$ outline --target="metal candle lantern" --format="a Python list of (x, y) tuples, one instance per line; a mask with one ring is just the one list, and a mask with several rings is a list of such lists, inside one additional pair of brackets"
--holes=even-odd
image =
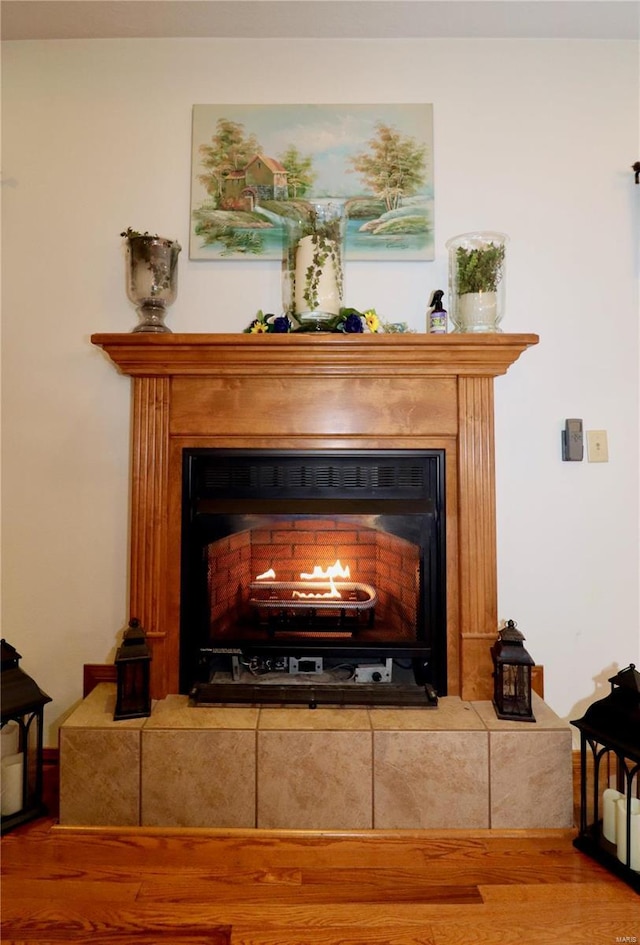
[(19, 666), (20, 654), (2, 638), (0, 642), (1, 658), (1, 705), (2, 771), (1, 830), (3, 834), (11, 829), (46, 813), (42, 799), (43, 777), (43, 706), (52, 700)]
[(151, 654), (146, 641), (145, 633), (137, 619), (132, 619), (124, 633), (122, 645), (117, 650), (115, 661), (117, 680), (117, 693), (114, 720), (121, 720), (148, 717), (151, 713), (150, 684), (150, 668)]
[(631, 663), (627, 668), (610, 678), (611, 690), (608, 696), (592, 704), (581, 719), (570, 722), (581, 731), (580, 831), (573, 845), (601, 863), (640, 892), (640, 675)]
[(498, 718), (515, 721), (536, 722), (532, 710), (532, 695), (531, 672), (534, 661), (523, 645), (524, 637), (513, 620), (509, 620), (504, 628), (499, 631), (499, 637), (492, 647), (491, 652), (494, 665), (494, 695), (493, 702)]

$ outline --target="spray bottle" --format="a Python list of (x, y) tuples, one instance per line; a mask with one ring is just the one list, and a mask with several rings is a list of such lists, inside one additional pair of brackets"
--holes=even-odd
[(428, 326), (428, 332), (436, 334), (447, 334), (447, 313), (442, 304), (442, 299), (444, 294), (443, 290), (434, 290), (427, 316)]

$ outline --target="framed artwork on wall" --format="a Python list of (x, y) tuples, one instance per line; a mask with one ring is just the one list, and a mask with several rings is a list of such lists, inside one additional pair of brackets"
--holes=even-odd
[(430, 104), (389, 104), (385, 105), (193, 105), (190, 258), (198, 260), (233, 259), (281, 259), (287, 219), (294, 218), (305, 201), (342, 201), (347, 219), (345, 254), (351, 260), (430, 260), (434, 259), (433, 110)]

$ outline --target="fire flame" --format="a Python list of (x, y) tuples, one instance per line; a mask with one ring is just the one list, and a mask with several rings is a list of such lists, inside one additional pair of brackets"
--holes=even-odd
[(261, 574), (256, 576), (255, 581), (269, 580), (276, 580), (276, 573), (273, 569), (269, 569), (269, 570)]
[(301, 573), (299, 577), (303, 580), (332, 580), (337, 577), (344, 579), (350, 579), (350, 571), (349, 566), (343, 567), (338, 559), (334, 564), (326, 569), (322, 569), (319, 565), (314, 566), (314, 570), (311, 574), (307, 573)]
[(328, 581), (330, 585), (330, 589), (321, 593), (312, 591), (306, 592), (293, 590), (292, 597), (303, 599), (314, 599), (341, 598), (342, 596), (335, 584), (334, 579), (339, 578), (346, 579), (350, 579), (350, 571), (349, 566), (343, 567), (338, 559), (334, 564), (323, 570), (319, 565), (315, 566), (312, 573), (301, 573), (299, 577), (303, 580), (313, 581), (317, 580), (322, 581)]
[[(321, 599), (336, 598), (340, 599), (342, 595), (335, 583), (336, 579), (350, 580), (350, 566), (343, 566), (339, 560), (324, 570), (320, 565), (315, 565), (311, 573), (300, 573), (300, 580), (314, 582), (324, 582), (329, 584), (329, 588), (323, 591), (313, 590), (306, 591), (292, 590), (292, 598), (305, 599)], [(256, 577), (256, 581), (276, 580), (276, 574), (272, 568)]]

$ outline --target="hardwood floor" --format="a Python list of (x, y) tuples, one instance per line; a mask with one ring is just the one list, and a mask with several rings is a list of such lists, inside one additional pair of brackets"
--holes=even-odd
[(288, 832), (71, 829), (58, 827), (54, 819), (41, 819), (7, 834), (2, 841), (2, 942), (6, 945), (322, 945), (574, 945), (612, 945), (617, 942), (640, 942), (640, 896), (572, 846), (573, 831), (517, 832), (449, 831), (331, 834)]

